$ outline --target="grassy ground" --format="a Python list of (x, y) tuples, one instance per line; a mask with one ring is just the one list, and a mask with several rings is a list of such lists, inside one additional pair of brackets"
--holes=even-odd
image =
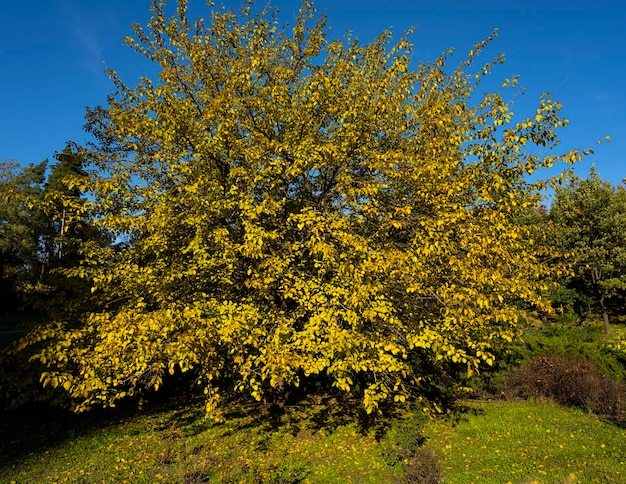
[[(33, 483), (84, 482), (130, 483), (275, 482), (345, 483), (408, 482), (397, 444), (407, 445), (407, 431), (420, 433), (414, 424), (423, 418), (387, 421), (368, 427), (357, 421), (334, 400), (316, 402), (309, 400), (293, 408), (280, 423), (259, 415), (254, 408), (241, 404), (235, 404), (226, 424), (216, 425), (204, 420), (194, 405), (178, 401), (138, 412), (129, 410), (116, 414), (103, 413), (78, 417), (56, 413), (45, 418), (35, 412), (6, 415), (0, 426), (3, 441), (0, 450), (0, 482)], [(580, 411), (562, 408), (546, 402), (493, 402), (472, 404), (455, 419), (437, 419), (425, 425), (426, 444), (438, 457), (444, 483), (559, 483), (626, 482), (626, 436), (623, 429)]]
[[(399, 413), (385, 420), (367, 420), (354, 402), (336, 401), (332, 396), (310, 397), (290, 408), (280, 421), (259, 414), (258, 407), (243, 402), (230, 403), (227, 423), (216, 425), (203, 418), (201, 402), (189, 397), (162, 398), (139, 410), (134, 406), (78, 416), (40, 406), (0, 414), (0, 483), (184, 483), (230, 482), (277, 483), (397, 483), (412, 482), (477, 483), (561, 484), (582, 483), (626, 483), (626, 429), (583, 411), (561, 407), (546, 401), (510, 401), (468, 402), (466, 410), (449, 418), (425, 419), (421, 411)], [(560, 332), (540, 338), (532, 352), (552, 350), (554, 339), (567, 353), (569, 347), (582, 348), (592, 356), (605, 357), (595, 346), (626, 340), (626, 326), (616, 323), (610, 339), (585, 328), (568, 332), (568, 343)], [(31, 322), (0, 319), (0, 328), (11, 329)]]
[(67, 422), (64, 426), (48, 423), (39, 431), (44, 434), (42, 442), (18, 430), (19, 426), (37, 427), (37, 417), (30, 422), (17, 423), (9, 431), (13, 439), (0, 453), (0, 482), (34, 483), (55, 482), (108, 482), (112, 483), (193, 482), (302, 482), (391, 482), (403, 473), (400, 467), (387, 465), (382, 457), (380, 445), (372, 435), (362, 433), (356, 423), (347, 423), (347, 415), (335, 412), (331, 401), (320, 405), (312, 404), (293, 411), (278, 427), (271, 418), (260, 416), (256, 409), (242, 405), (234, 406), (226, 424), (214, 425), (203, 419), (203, 415), (192, 407), (176, 404), (151, 411), (132, 414), (101, 424), (106, 418), (73, 418), (59, 414)]
[(595, 416), (582, 411), (560, 407), (549, 402), (504, 401), (471, 404), (467, 412), (455, 423), (443, 420), (435, 421), (428, 428), (428, 445), (438, 450), (441, 456), (442, 472), (447, 483), (577, 483), (626, 483), (626, 431)]

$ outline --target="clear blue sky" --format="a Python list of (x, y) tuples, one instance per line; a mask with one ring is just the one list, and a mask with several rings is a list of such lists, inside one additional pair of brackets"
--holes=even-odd
[[(415, 44), (414, 58), (419, 61), (433, 59), (443, 50), (454, 46), (460, 56), (498, 27), (500, 35), (489, 51), (489, 56), (504, 52), (508, 61), (493, 73), (495, 87), (503, 79), (518, 73), (527, 93), (513, 108), (517, 115), (531, 115), (541, 92), (550, 91), (564, 106), (564, 112), (572, 124), (561, 133), (562, 150), (577, 147), (595, 149), (596, 154), (578, 166), (577, 172), (584, 176), (593, 162), (602, 177), (618, 184), (626, 175), (626, 95), (626, 3), (621, 0), (530, 0), (517, 2), (469, 0), (318, 0), (315, 4), (319, 11), (326, 10), (332, 38), (350, 29), (365, 42), (389, 26), (398, 34), (413, 26), (417, 29), (412, 38)], [(24, 164), (50, 158), (70, 140), (83, 144), (88, 139), (83, 130), (85, 107), (104, 104), (112, 85), (103, 71), (106, 65), (120, 73), (129, 85), (149, 69), (138, 55), (121, 44), (133, 22), (146, 23), (149, 18), (150, 0), (24, 0), (4, 3), (0, 10), (0, 160), (11, 158)], [(299, 6), (299, 0), (260, 0), (257, 4), (271, 4), (280, 8), (285, 19), (292, 21)], [(204, 0), (190, 0), (196, 12), (204, 12)], [(596, 141), (608, 135), (613, 141), (597, 146)], [(227, 6), (239, 7), (240, 1), (224, 0)]]

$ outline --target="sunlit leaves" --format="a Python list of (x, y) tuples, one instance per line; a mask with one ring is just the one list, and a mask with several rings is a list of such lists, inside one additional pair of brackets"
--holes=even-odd
[(143, 388), (160, 388), (167, 373), (191, 370), (208, 397), (207, 410), (214, 413), (224, 382), (260, 401), (319, 374), (341, 391), (360, 394), (367, 412), (375, 412), (382, 401), (401, 402), (416, 395), (431, 375), (416, 362), (427, 358), (438, 369), (461, 368), (471, 373), (493, 363), (491, 347), (515, 337), (521, 301), (541, 307), (547, 271), (534, 252), (533, 228), (516, 222), (519, 211), (536, 205), (542, 182), (527, 183), (525, 175), (578, 155), (540, 157), (527, 147), (556, 145), (555, 129), (564, 125), (556, 102), (544, 97), (536, 114), (513, 125), (513, 113), (498, 93), (480, 97), (474, 89), (502, 58), (474, 69), (475, 61), (491, 38), (475, 46), (467, 59), (450, 71), (446, 54), (430, 64), (412, 65), (408, 36), (393, 45), (388, 31), (366, 46), (348, 36), (332, 42), (326, 39), (325, 19), (314, 21), (314, 9), (305, 2), (294, 27), (283, 30), (271, 8), (256, 14), (213, 11), (207, 21), (192, 25), (184, 14), (187, 3), (179, 2), (178, 16), (168, 20), (159, 2), (147, 30), (135, 27), (135, 39), (126, 42), (160, 66), (159, 78), (128, 87), (112, 72), (118, 92), (105, 107), (89, 111), (89, 127), (100, 142), (87, 153), (97, 169), (88, 184), (95, 221), (126, 242), (111, 250), (85, 247), (86, 261), (74, 274), (90, 280), (98, 301), (74, 330), (62, 326), (49, 334), (54, 342), (38, 357), (50, 367), (43, 382), (64, 387), (84, 407), (98, 402), (109, 403)]

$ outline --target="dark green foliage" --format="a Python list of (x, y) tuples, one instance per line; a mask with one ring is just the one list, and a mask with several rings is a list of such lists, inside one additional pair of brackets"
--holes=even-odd
[(620, 355), (607, 346), (602, 329), (599, 325), (587, 324), (572, 325), (568, 324), (549, 323), (539, 330), (530, 330), (525, 333), (523, 343), (516, 345), (512, 355), (517, 355), (517, 363), (530, 360), (534, 356), (552, 354), (559, 356), (577, 355), (595, 365), (604, 373), (613, 377), (626, 380), (626, 362), (621, 359)]
[(83, 258), (79, 248), (80, 244), (94, 244), (100, 247), (109, 245), (111, 240), (106, 231), (94, 227), (90, 218), (85, 213), (86, 198), (77, 186), (87, 176), (85, 159), (79, 148), (73, 144), (68, 144), (64, 150), (54, 155), (56, 161), (52, 166), (44, 187), (43, 198), (40, 208), (46, 218), (40, 233), (41, 281), (45, 286), (32, 301), (39, 311), (44, 312), (54, 318), (59, 313), (67, 314), (70, 308), (88, 305), (91, 296), (88, 285), (78, 278), (69, 276), (67, 270), (77, 266)]
[(85, 214), (85, 198), (78, 186), (88, 175), (85, 167), (86, 161), (78, 146), (69, 143), (63, 150), (54, 154), (56, 162), (52, 165), (44, 187), (44, 203), (42, 207), (45, 213), (45, 226), (42, 231), (41, 236), (42, 253), (41, 258), (46, 265), (47, 271), (58, 268), (66, 268), (75, 266), (82, 259), (78, 249), (80, 244), (92, 241), (100, 245), (105, 245), (111, 242), (109, 235), (104, 231), (93, 226), (90, 219)]
[(0, 162), (0, 295), (3, 302), (2, 312), (5, 316), (25, 308), (31, 312), (47, 312), (55, 306), (51, 302), (53, 296), (62, 300), (59, 304), (65, 308), (67, 300), (76, 300), (84, 295), (83, 288), (78, 287), (75, 279), (60, 276), (59, 270), (75, 266), (81, 258), (77, 244), (81, 242), (92, 241), (102, 246), (110, 242), (106, 234), (94, 228), (82, 214), (85, 201), (76, 185), (85, 176), (84, 159), (75, 145), (69, 143), (62, 152), (54, 154), (56, 162), (50, 166), (46, 160), (38, 164), (23, 167), (12, 161)]
[(64, 393), (58, 389), (53, 389), (49, 387), (43, 388), (40, 384), (40, 376), (45, 367), (38, 361), (34, 361), (30, 358), (37, 347), (31, 348), (27, 351), (13, 351), (13, 341), (4, 348), (0, 347), (0, 411), (11, 408), (17, 408), (23, 405), (28, 404), (45, 402), (58, 407), (64, 407), (69, 403)]
[(599, 177), (593, 167), (587, 180), (573, 176), (568, 186), (557, 188), (549, 215), (554, 245), (565, 254), (574, 263), (574, 275), (565, 283), (567, 287), (583, 297), (578, 299), (578, 303), (584, 303), (586, 299), (599, 307), (604, 320), (605, 332), (609, 333), (609, 310), (615, 298), (623, 298), (626, 288), (626, 192), (622, 186), (615, 186)]
[(56, 163), (52, 165), (50, 174), (45, 185), (46, 207), (46, 222), (42, 235), (42, 258), (47, 270), (57, 267), (72, 265), (71, 261), (77, 259), (75, 241), (86, 228), (86, 223), (81, 220), (74, 220), (73, 213), (77, 204), (82, 205), (80, 189), (68, 186), (68, 177), (75, 177), (86, 176), (83, 168), (84, 160), (71, 146), (67, 146), (62, 152), (55, 154)]
[(38, 258), (39, 240), (43, 217), (39, 211), (33, 208), (32, 204), (41, 199), (43, 192), (43, 183), (45, 179), (46, 162), (21, 168), (16, 162), (6, 161), (0, 164), (0, 298), (3, 302), (1, 311), (5, 315), (16, 311), (21, 304), (21, 296), (26, 286), (38, 277), (40, 267)]
[(571, 313), (555, 317), (560, 321), (551, 320), (540, 326), (528, 325), (525, 329), (521, 340), (499, 348), (495, 353), (495, 365), (491, 368), (485, 369), (479, 377), (466, 381), (467, 385), (473, 388), (475, 396), (489, 397), (507, 397), (507, 380), (516, 369), (538, 357), (553, 355), (564, 357), (575, 357), (591, 363), (602, 373), (614, 379), (626, 380), (626, 361), (623, 354), (607, 345), (606, 338), (600, 324), (570, 323), (568, 319), (574, 319)]
[(48, 161), (24, 167), (9, 161), (0, 164), (0, 301), (1, 329), (12, 333), (0, 336), (0, 407), (44, 400), (60, 404), (59, 391), (41, 387), (40, 376), (45, 366), (29, 358), (45, 343), (40, 340), (24, 351), (14, 351), (9, 346), (22, 335), (16, 331), (27, 333), (41, 322), (54, 321), (54, 316), (61, 311), (65, 314), (71, 314), (72, 308), (85, 306), (89, 302), (91, 295), (87, 286), (77, 278), (64, 277), (63, 270), (76, 265), (82, 256), (77, 249), (77, 241), (92, 241), (102, 246), (110, 243), (105, 233), (93, 228), (89, 220), (79, 214), (85, 202), (79, 189), (69, 184), (70, 179), (76, 180), (84, 175), (84, 160), (77, 147), (69, 144), (62, 152), (55, 154), (56, 163), (49, 167)]

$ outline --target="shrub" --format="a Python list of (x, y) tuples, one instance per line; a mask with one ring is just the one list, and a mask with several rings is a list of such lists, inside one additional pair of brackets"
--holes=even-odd
[(435, 451), (422, 447), (415, 450), (411, 456), (404, 462), (404, 469), (406, 473), (406, 482), (410, 483), (429, 484), (437, 484), (441, 482), (441, 469), (439, 463), (439, 458)]
[[(472, 388), (475, 396), (487, 398), (506, 397), (508, 379), (517, 368), (528, 363), (538, 356), (553, 355), (570, 358), (574, 355), (578, 358), (592, 363), (599, 372), (618, 380), (626, 380), (626, 351), (620, 350), (619, 345), (607, 340), (600, 324), (579, 324), (574, 326), (555, 322), (549, 322), (536, 327), (527, 322), (521, 339), (508, 344), (502, 345), (494, 350), (494, 365), (489, 368), (484, 368), (479, 377), (475, 377), (465, 381), (465, 385)], [(612, 339), (619, 339), (620, 327), (615, 324)]]
[(609, 416), (620, 422), (626, 422), (626, 383), (601, 373), (595, 364), (576, 355), (565, 356), (551, 355), (535, 357), (512, 372), (507, 382), (507, 390), (513, 395), (524, 397), (546, 397), (551, 398), (563, 405), (578, 407), (592, 411), (597, 414)]
[(406, 418), (393, 420), (384, 437), (383, 444), (383, 450), (385, 461), (391, 466), (401, 463), (406, 475), (399, 482), (427, 484), (433, 484), (441, 482), (441, 472), (438, 455), (430, 449), (423, 447), (426, 440), (423, 429), (427, 422), (426, 415), (417, 411)]

